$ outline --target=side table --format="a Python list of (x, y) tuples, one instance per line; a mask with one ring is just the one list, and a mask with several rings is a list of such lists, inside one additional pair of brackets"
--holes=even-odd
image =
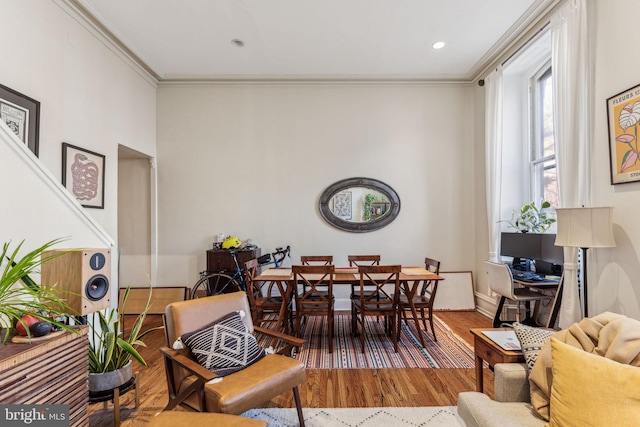
[(120, 427), (120, 404), (119, 397), (133, 388), (135, 393), (135, 408), (139, 407), (139, 398), (137, 384), (137, 379), (138, 373), (135, 373), (133, 377), (128, 381), (115, 389), (95, 392), (89, 390), (89, 403), (104, 402), (103, 406), (106, 410), (108, 401), (112, 399), (114, 406), (114, 423), (115, 427)]
[(483, 362), (485, 361), (492, 367), (498, 363), (521, 363), (526, 361), (522, 351), (513, 351), (505, 350), (481, 332), (486, 331), (501, 331), (508, 330), (508, 328), (474, 328), (470, 330), (474, 337), (475, 368), (476, 378), (476, 391), (483, 392)]

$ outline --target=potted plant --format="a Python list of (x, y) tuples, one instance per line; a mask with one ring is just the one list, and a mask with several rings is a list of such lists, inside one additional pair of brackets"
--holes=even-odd
[(152, 288), (150, 285), (148, 298), (145, 308), (135, 319), (130, 329), (125, 334), (124, 315), (124, 309), (130, 290), (130, 286), (125, 289), (119, 311), (113, 309), (109, 309), (92, 313), (88, 320), (90, 324), (89, 369), (89, 391), (111, 390), (129, 381), (132, 377), (132, 357), (144, 366), (148, 365), (137, 350), (138, 347), (147, 347), (143, 340), (150, 333), (164, 327), (156, 327), (142, 331), (144, 321), (151, 305)]
[(49, 260), (63, 254), (63, 252), (48, 256), (42, 254), (63, 239), (56, 239), (46, 243), (19, 258), (19, 253), (23, 246), (25, 240), (21, 241), (11, 252), (9, 242), (4, 243), (0, 260), (1, 275), (0, 280), (0, 327), (5, 331), (0, 336), (0, 342), (5, 342), (10, 336), (16, 326), (20, 325), (31, 339), (31, 330), (24, 317), (25, 313), (38, 320), (49, 323), (55, 327), (74, 332), (78, 332), (63, 322), (56, 319), (70, 312), (70, 307), (66, 304), (64, 299), (65, 291), (56, 289), (54, 283), (49, 286), (41, 286), (31, 279), (30, 274), (37, 273), (40, 266)]
[(517, 230), (522, 233), (532, 232), (535, 233), (543, 233), (547, 231), (552, 224), (556, 222), (556, 219), (549, 214), (548, 210), (550, 209), (551, 205), (548, 201), (543, 201), (539, 209), (534, 202), (523, 205), (519, 212), (514, 210), (510, 221), (505, 220), (500, 222), (507, 222), (509, 226)]
[(364, 200), (364, 221), (370, 221), (371, 219), (373, 208), (373, 203), (377, 201), (377, 197), (370, 193), (369, 193), (365, 195)]

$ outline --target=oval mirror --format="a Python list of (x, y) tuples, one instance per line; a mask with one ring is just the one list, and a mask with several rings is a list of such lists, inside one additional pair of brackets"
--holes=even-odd
[(346, 231), (357, 232), (366, 232), (379, 229), (391, 223), (398, 215), (400, 208), (400, 200), (398, 194), (389, 186), (381, 181), (369, 178), (349, 178), (337, 182), (326, 188), (319, 199), (319, 209), (322, 216), (326, 221), (335, 227)]

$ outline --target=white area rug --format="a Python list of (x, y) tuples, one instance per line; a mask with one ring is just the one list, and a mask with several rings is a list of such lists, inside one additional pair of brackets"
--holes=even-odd
[[(464, 426), (463, 421), (458, 417), (456, 406), (443, 406), (439, 407), (391, 407), (369, 408), (302, 408), (306, 427), (333, 427), (337, 426), (348, 427), (376, 427), (417, 426), (440, 427), (455, 427)], [(242, 414), (244, 417), (263, 420), (268, 422), (270, 427), (286, 427), (299, 425), (295, 408), (266, 408), (262, 409), (252, 409)]]

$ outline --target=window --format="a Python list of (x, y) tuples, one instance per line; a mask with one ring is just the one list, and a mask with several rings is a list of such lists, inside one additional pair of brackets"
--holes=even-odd
[(534, 201), (547, 200), (554, 207), (558, 207), (558, 190), (554, 132), (552, 68), (548, 62), (540, 71), (533, 75), (530, 82), (531, 105), (530, 112), (531, 133), (530, 140), (531, 194)]

